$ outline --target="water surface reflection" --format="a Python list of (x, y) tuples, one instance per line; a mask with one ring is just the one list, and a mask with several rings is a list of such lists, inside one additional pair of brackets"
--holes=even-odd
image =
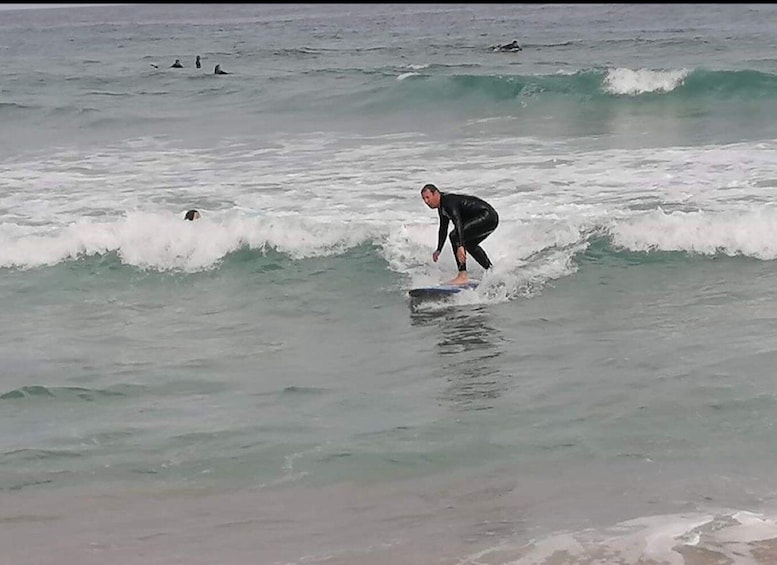
[(451, 308), (423, 311), (412, 311), (411, 324), (417, 327), (429, 327), (437, 330), (436, 350), (440, 361), (440, 373), (449, 383), (449, 387), (444, 390), (440, 399), (460, 410), (486, 410), (494, 407), (494, 402), (506, 390), (512, 375), (505, 373), (501, 358), (505, 341), (501, 331), (491, 323), (491, 317), (486, 305), (472, 308)]

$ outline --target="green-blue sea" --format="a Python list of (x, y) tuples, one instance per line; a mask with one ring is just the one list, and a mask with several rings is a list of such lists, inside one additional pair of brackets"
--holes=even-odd
[[(3, 5), (0, 14), (0, 540), (1, 565), (767, 565), (777, 562), (777, 6), (771, 4), (506, 4), (269, 4)], [(426, 183), (488, 200), (500, 214), (500, 227), (481, 244), (495, 265), (488, 273), (470, 260), (470, 275), (480, 286), (439, 301), (410, 301), (409, 289), (448, 281), (457, 271), (449, 244), (434, 263), (439, 218), (419, 196)], [(516, 39), (519, 52), (494, 49)], [(200, 220), (183, 220), (188, 209), (200, 210)]]

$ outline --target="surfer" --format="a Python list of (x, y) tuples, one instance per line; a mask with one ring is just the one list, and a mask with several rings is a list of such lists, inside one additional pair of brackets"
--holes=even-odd
[(196, 209), (192, 209), (187, 211), (184, 217), (185, 220), (187, 220), (191, 221), (199, 219), (202, 215)]
[(426, 184), (421, 190), (422, 198), (429, 208), (438, 209), (439, 221), (438, 243), (432, 257), (435, 263), (445, 243), (449, 222), (453, 222), (454, 229), (450, 234), (450, 240), (459, 274), (448, 284), (464, 285), (469, 282), (466, 263), (467, 251), (485, 269), (491, 268), (492, 264), (485, 251), (480, 247), (480, 243), (496, 229), (499, 220), (497, 212), (490, 204), (475, 196), (442, 192), (433, 184)]
[(217, 64), (214, 69), (214, 74), (221, 75), (225, 75), (230, 74), (227, 72), (222, 70), (220, 64)]
[(515, 52), (523, 50), (518, 43), (517, 40), (513, 40), (513, 41), (507, 44), (498, 45), (492, 49), (493, 51), (504, 52)]
[(201, 67), (201, 58), (198, 54), (196, 57), (195, 65), (197, 69), (200, 69)]
[(174, 63), (171, 66), (171, 68), (183, 68), (183, 66), (180, 61), (180, 59), (176, 59)]

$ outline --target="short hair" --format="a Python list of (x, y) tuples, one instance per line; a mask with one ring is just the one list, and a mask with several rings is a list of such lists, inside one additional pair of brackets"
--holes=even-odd
[(184, 218), (187, 220), (193, 221), (199, 212), (197, 210), (193, 209), (188, 211), (187, 211)]
[(422, 187), (421, 192), (422, 193), (426, 191), (437, 192), (439, 192), (439, 190), (434, 184), (428, 183)]

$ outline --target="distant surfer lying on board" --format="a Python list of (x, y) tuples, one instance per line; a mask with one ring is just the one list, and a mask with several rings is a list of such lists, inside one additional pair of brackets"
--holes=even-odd
[(496, 229), (499, 220), (497, 212), (490, 204), (475, 196), (442, 192), (433, 184), (426, 184), (421, 190), (421, 196), (429, 208), (438, 209), (439, 221), (438, 243), (433, 255), (433, 261), (437, 262), (440, 253), (445, 243), (449, 222), (453, 222), (454, 229), (450, 234), (450, 241), (458, 269), (458, 275), (448, 284), (465, 285), (469, 282), (466, 263), (467, 251), (485, 269), (491, 268), (492, 264), (485, 251), (480, 247), (480, 243)]

